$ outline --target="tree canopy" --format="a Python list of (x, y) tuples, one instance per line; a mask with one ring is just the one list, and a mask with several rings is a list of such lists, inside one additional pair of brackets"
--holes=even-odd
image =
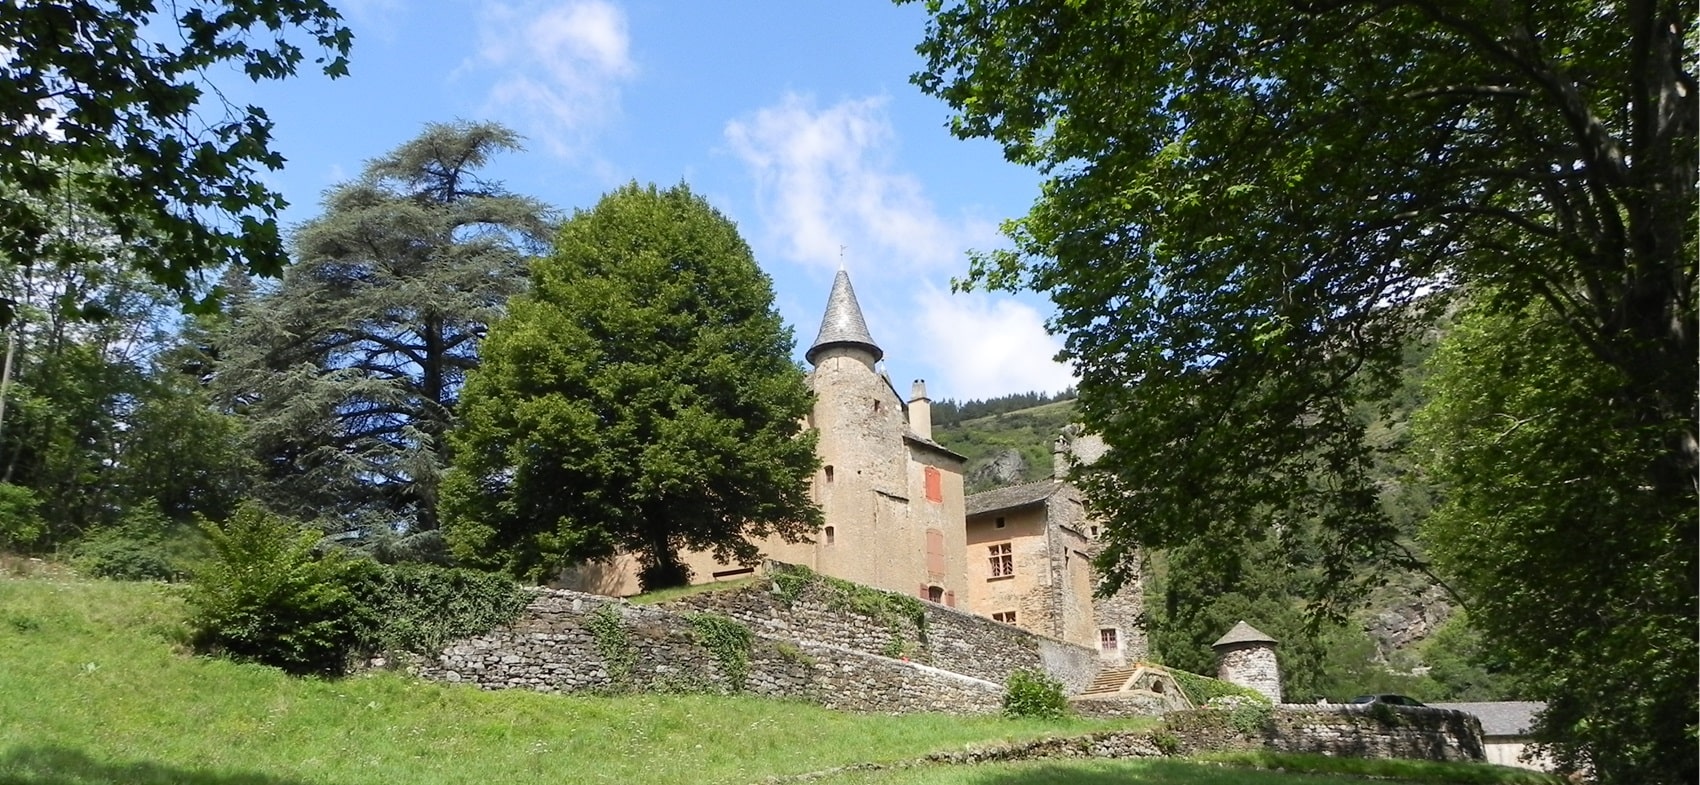
[[(1050, 294), (1079, 380), (1079, 411), (1113, 449), (1082, 481), (1110, 518), (1104, 563), (1114, 583), (1127, 577), (1139, 548), (1242, 540), (1256, 532), (1320, 521), (1336, 586), (1363, 557), (1400, 560), (1396, 528), (1384, 515), (1368, 471), (1374, 458), (1354, 402), (1384, 397), (1394, 384), (1401, 346), (1460, 293), (1507, 314), (1543, 307), (1565, 340), (1609, 371), (1597, 392), (1622, 413), (1610, 425), (1635, 428), (1632, 487), (1693, 512), (1696, 480), (1696, 124), (1700, 109), (1692, 47), (1695, 7), (1677, 2), (1448, 3), (1431, 0), (1357, 0), (1296, 6), (1262, 0), (1115, 2), (932, 0), (918, 86), (952, 105), (956, 134), (998, 141), (1010, 160), (1035, 167), (1048, 177), (1029, 214), (1006, 225), (1014, 249), (979, 256), (965, 284), (1033, 288)], [(1565, 686), (1589, 677), (1568, 669), (1544, 687), (1555, 706), (1577, 697), (1589, 722), (1653, 720)], [(1665, 553), (1686, 555), (1686, 634), (1693, 635), (1693, 522), (1661, 518)], [(1679, 781), (1685, 773), (1627, 756), (1599, 769), (1622, 780)], [(1628, 569), (1654, 570), (1641, 547), (1607, 540), (1592, 555)], [(1549, 722), (1600, 764), (1620, 752)], [(1664, 673), (1690, 672), (1692, 648), (1664, 653)], [(1647, 682), (1632, 682), (1619, 700), (1656, 704)], [(1674, 678), (1659, 687), (1692, 696), (1692, 686)], [(1537, 582), (1543, 567), (1527, 564), (1517, 581)], [(1621, 479), (1590, 475), (1577, 480), (1617, 486)], [(1592, 609), (1609, 599), (1573, 595)], [(1488, 631), (1509, 629), (1471, 613)], [(1591, 437), (1564, 427), (1578, 446)]]
[(509, 297), (525, 289), (526, 257), (541, 250), (549, 231), (550, 209), (534, 199), (515, 195), (478, 175), (493, 155), (520, 148), (516, 133), (493, 123), (429, 124), (419, 137), (370, 162), (361, 178), (327, 192), (324, 213), (300, 227), (293, 238), (298, 260), (273, 291), (253, 295), (236, 281), (228, 329), (220, 339), (216, 385), (229, 406), (247, 420), (249, 438), (262, 466), (261, 496), (275, 508), (305, 517), (340, 514), (349, 527), (362, 515), (376, 515), (369, 528), (397, 527), (412, 532), (435, 530), (438, 474), (448, 461), (443, 436), (450, 427), (466, 373), (478, 364), (478, 343)]
[[(217, 69), (233, 65), (254, 80), (290, 78), (305, 58), (302, 36), (322, 54), (315, 60), (330, 77), (345, 74), (352, 35), (326, 0), (194, 0), (172, 4), (162, 13), (153, 4), (65, 0), (0, 4), (0, 118), (8, 143), (0, 148), (0, 261), (27, 266), (46, 260), (91, 259), (77, 237), (55, 231), (55, 217), (71, 204), (96, 216), (132, 253), (129, 263), (187, 301), (202, 294), (195, 273), (232, 264), (263, 275), (276, 275), (286, 262), (275, 215), (285, 202), (261, 180), (260, 170), (280, 168), (284, 159), (271, 149), (271, 121), (260, 107), (232, 107), (216, 91), (209, 76)], [(0, 302), (0, 326), (11, 320), (13, 304)]]
[(707, 549), (723, 560), (752, 561), (759, 555), (747, 538), (775, 534), (796, 538), (817, 530), (821, 514), (809, 495), (808, 479), (818, 465), (812, 435), (800, 432), (813, 403), (802, 372), (790, 358), (794, 338), (774, 309), (772, 287), (733, 224), (683, 184), (666, 190), (632, 184), (607, 195), (592, 209), (575, 213), (558, 234), (553, 255), (532, 263), (532, 292), (515, 299), (483, 345), (484, 365), (467, 379), (459, 425), (451, 437), (455, 465), (443, 488), (443, 521), (455, 556), (467, 561), (542, 579), (569, 565), (625, 552), (639, 556), (646, 588), (676, 585), (689, 580), (679, 552)]

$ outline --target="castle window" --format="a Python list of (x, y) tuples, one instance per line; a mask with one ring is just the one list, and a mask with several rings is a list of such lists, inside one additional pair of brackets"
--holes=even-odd
[(882, 402), (876, 398), (873, 402), (873, 412), (878, 413), (882, 410)]
[(1016, 611), (1005, 611), (992, 614), (992, 620), (999, 622), (1012, 625), (1016, 624)]
[(824, 470), (825, 480), (829, 483), (833, 481), (834, 475), (834, 469), (832, 465), (825, 465)]
[(989, 546), (989, 560), (992, 578), (1008, 577), (1013, 575), (1013, 558), (1011, 546), (1008, 542)]
[(824, 530), (824, 535), (825, 543), (829, 545), (834, 544), (835, 540), (835, 528), (832, 526), (827, 526)]
[(925, 490), (925, 496), (929, 502), (942, 503), (942, 476), (937, 468), (929, 466), (924, 468)]
[(994, 524), (994, 528), (1001, 529), (1006, 527), (1006, 521), (1005, 517), (996, 517)]
[(1099, 630), (1100, 644), (1101, 651), (1115, 651), (1119, 650), (1119, 641), (1118, 630), (1115, 628), (1103, 628)]
[(1096, 539), (1099, 535), (1099, 527), (1095, 525), (1090, 527), (1090, 536)]
[(943, 603), (945, 592), (943, 588), (938, 586), (928, 586), (927, 597), (929, 601), (937, 603)]

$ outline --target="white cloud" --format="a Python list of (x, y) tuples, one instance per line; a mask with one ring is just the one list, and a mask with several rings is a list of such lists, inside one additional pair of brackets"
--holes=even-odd
[(886, 267), (960, 270), (965, 264), (965, 248), (997, 244), (995, 225), (981, 221), (950, 222), (941, 218), (916, 177), (896, 170), (889, 152), (897, 142), (881, 98), (847, 100), (817, 111), (807, 99), (791, 93), (778, 104), (727, 124), (725, 135), (735, 154), (748, 166), (757, 183), (759, 206), (769, 232), (776, 235), (783, 255), (795, 262), (834, 270), (840, 263), (841, 246), (849, 246), (848, 260), (876, 260)]
[(620, 85), (637, 74), (630, 52), (626, 17), (618, 7), (602, 0), (578, 0), (564, 4), (491, 2), (482, 6), (479, 16), (479, 54), (462, 69), (496, 73), (487, 94), (485, 111), (497, 116), (515, 118), (512, 122), (560, 156), (571, 156), (581, 152), (589, 135), (612, 119), (619, 111)]
[(914, 349), (923, 355), (919, 359), (944, 377), (929, 381), (929, 390), (942, 397), (964, 400), (1031, 391), (1057, 392), (1076, 383), (1072, 369), (1051, 359), (1062, 347), (1061, 340), (1046, 333), (1043, 316), (1034, 307), (1013, 298), (982, 293), (954, 294), (930, 287), (916, 294), (917, 323), (924, 340), (914, 342)]

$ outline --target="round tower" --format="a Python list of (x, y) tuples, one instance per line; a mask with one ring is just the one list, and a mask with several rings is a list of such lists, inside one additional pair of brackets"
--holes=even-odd
[(835, 278), (818, 335), (804, 356), (813, 367), (809, 382), (816, 396), (811, 422), (817, 434), (817, 447), (822, 463), (815, 485), (826, 525), (833, 528), (830, 545), (823, 529), (816, 552), (816, 568), (824, 573), (884, 589), (915, 593), (916, 562), (924, 558), (924, 544), (910, 530), (904, 403), (876, 364), (885, 354), (871, 337), (847, 272), (840, 270)]
[(1218, 659), (1218, 679), (1255, 690), (1277, 704), (1282, 703), (1282, 692), (1276, 652), (1277, 641), (1242, 620), (1212, 645)]

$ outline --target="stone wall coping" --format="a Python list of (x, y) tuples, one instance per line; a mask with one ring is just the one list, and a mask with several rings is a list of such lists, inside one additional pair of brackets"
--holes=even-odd
[[(1464, 717), (1475, 716), (1461, 710), (1429, 706), (1406, 706), (1390, 704), (1312, 703), (1283, 703), (1276, 706), (1279, 710), (1295, 713), (1307, 713), (1368, 714), (1374, 711), (1392, 710), (1419, 715), (1444, 716), (1454, 715)], [(1382, 709), (1374, 709), (1380, 705)]]

